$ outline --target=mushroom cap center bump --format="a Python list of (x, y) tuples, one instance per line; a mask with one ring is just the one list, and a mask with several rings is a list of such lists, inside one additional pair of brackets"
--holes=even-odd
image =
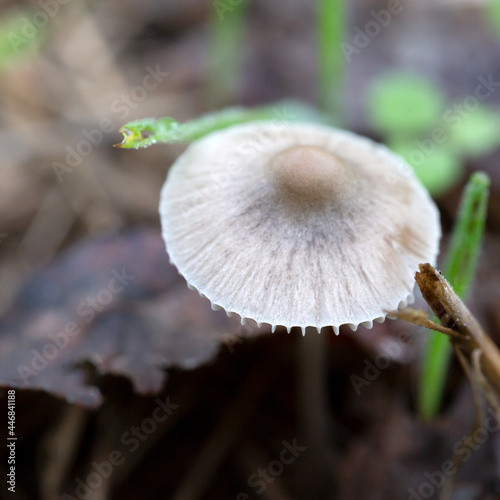
[(342, 200), (347, 196), (351, 195), (356, 183), (356, 174), (348, 163), (331, 153), (315, 146), (302, 145), (292, 147), (280, 152), (271, 158), (264, 168), (268, 178), (274, 186), (278, 195), (290, 197), (295, 201), (301, 201), (309, 205), (323, 204), (328, 201), (333, 202)]

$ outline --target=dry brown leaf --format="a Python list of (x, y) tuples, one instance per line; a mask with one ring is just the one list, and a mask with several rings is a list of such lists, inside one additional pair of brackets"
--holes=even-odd
[(95, 407), (102, 401), (99, 389), (88, 382), (84, 362), (92, 362), (98, 375), (111, 374), (129, 377), (137, 393), (154, 393), (160, 391), (166, 379), (165, 368), (178, 367), (191, 370), (217, 356), (221, 344), (253, 334), (257, 329), (251, 326), (240, 327), (237, 318), (228, 318), (223, 311), (212, 312), (209, 301), (187, 289), (185, 282), (169, 262), (159, 232), (142, 229), (81, 242), (58, 258), (46, 270), (36, 273), (26, 284), (11, 309), (0, 323), (0, 355), (4, 361), (0, 367), (0, 384), (4, 386), (43, 390), (84, 406)]

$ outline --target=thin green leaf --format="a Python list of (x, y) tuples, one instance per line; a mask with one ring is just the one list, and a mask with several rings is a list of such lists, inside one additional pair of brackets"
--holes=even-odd
[(446, 265), (446, 277), (461, 298), (466, 302), (475, 274), (481, 245), (483, 238), (489, 192), (490, 180), (486, 173), (478, 172), (473, 174), (466, 188), (460, 209), (457, 223), (453, 235)]
[[(484, 233), (490, 182), (489, 178), (485, 173), (479, 172), (472, 176), (464, 192), (445, 267), (445, 276), (460, 297), (465, 301), (469, 293), (476, 271), (479, 254)], [(419, 397), (419, 411), (421, 416), (426, 419), (434, 417), (438, 412), (441, 401), (450, 359), (451, 349), (448, 338), (438, 333), (432, 332), (426, 346), (423, 359)]]
[(182, 124), (170, 117), (166, 117), (158, 119), (148, 118), (134, 121), (126, 124), (119, 130), (124, 136), (122, 143), (115, 146), (126, 149), (134, 149), (145, 148), (157, 143), (192, 142), (212, 132), (238, 124), (256, 121), (266, 121), (277, 120), (281, 122), (290, 121), (301, 121), (322, 122), (326, 121), (313, 108), (295, 101), (285, 101), (271, 106), (250, 109), (239, 107), (230, 108), (216, 113), (212, 113)]
[(213, 109), (232, 104), (237, 101), (238, 88), (241, 81), (240, 70), (243, 57), (243, 42), (246, 10), (249, 3), (248, 0), (241, 0), (234, 2), (215, 0), (212, 4), (212, 9), (210, 21), (210, 33), (208, 53), (207, 109)]
[(500, 35), (500, 2), (497, 0), (491, 0), (487, 5), (484, 11), (487, 19), (490, 23), (492, 29), (497, 36)]
[(317, 33), (318, 95), (321, 108), (332, 117), (336, 116), (338, 122), (342, 122), (343, 111), (342, 107), (344, 86), (345, 60), (341, 49), (341, 45), (345, 38), (346, 22), (346, 0), (318, 0), (317, 9)]

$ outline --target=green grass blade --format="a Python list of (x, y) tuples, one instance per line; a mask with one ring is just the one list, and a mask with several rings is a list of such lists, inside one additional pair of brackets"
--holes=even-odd
[(343, 101), (344, 93), (344, 80), (345, 60), (341, 49), (341, 45), (345, 38), (346, 20), (346, 8), (347, 2), (343, 0), (318, 0), (317, 9), (317, 54), (318, 76), (318, 96), (320, 107), (324, 111), (337, 122), (342, 122), (344, 117)]
[(489, 192), (490, 180), (484, 172), (476, 172), (471, 178), (466, 189), (460, 210), (458, 220), (453, 235), (446, 265), (446, 277), (462, 300), (467, 300), (470, 287), (475, 275), (481, 245), (483, 237)]
[(145, 148), (158, 143), (166, 143), (189, 142), (196, 140), (212, 132), (239, 124), (256, 121), (276, 121), (284, 123), (298, 121), (303, 121), (321, 123), (326, 120), (312, 108), (299, 102), (293, 101), (283, 101), (274, 105), (249, 109), (241, 107), (229, 108), (216, 113), (212, 113), (182, 124), (170, 117), (166, 117), (158, 119), (148, 118), (134, 121), (126, 124), (119, 130), (124, 136), (122, 143), (115, 146), (126, 149), (134, 149)]
[[(472, 175), (463, 196), (456, 225), (452, 237), (450, 248), (448, 252), (444, 274), (459, 296), (465, 301), (468, 296), (476, 271), (479, 254), (483, 237), (489, 193), (490, 179), (485, 173), (479, 172)], [(447, 337), (439, 333), (431, 332), (424, 351), (418, 403), (420, 415), (425, 419), (430, 419), (438, 413), (441, 401), (447, 374), (451, 352), (451, 347)]]
[(210, 21), (210, 32), (208, 61), (209, 65), (208, 72), (207, 94), (206, 99), (207, 109), (216, 109), (230, 104), (234, 104), (237, 100), (238, 87), (240, 83), (240, 70), (241, 66), (245, 19), (248, 4), (248, 0), (241, 0), (237, 2), (228, 2), (216, 0), (212, 4), (212, 9)]
[(436, 416), (439, 410), (447, 374), (451, 352), (451, 348), (448, 337), (440, 333), (430, 331), (424, 350), (422, 364), (420, 379), (420, 384), (418, 398), (418, 408), (420, 416), (425, 420), (429, 420)]

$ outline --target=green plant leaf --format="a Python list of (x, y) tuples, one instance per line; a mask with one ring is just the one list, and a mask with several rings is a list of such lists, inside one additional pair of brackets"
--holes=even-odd
[(317, 0), (316, 20), (318, 83), (318, 99), (322, 110), (332, 117), (336, 117), (336, 122), (342, 122), (344, 113), (343, 104), (344, 91), (345, 59), (340, 45), (345, 39), (347, 0)]
[[(45, 33), (45, 29), (39, 28), (31, 24), (29, 18), (30, 11), (16, 10), (4, 17), (0, 22), (0, 69), (17, 62), (36, 53), (43, 41)], [(26, 26), (30, 26), (30, 37), (26, 36), (23, 30)]]
[(145, 148), (157, 143), (192, 142), (212, 132), (238, 124), (256, 121), (276, 121), (283, 122), (304, 121), (322, 123), (326, 119), (311, 107), (296, 101), (284, 101), (270, 106), (249, 109), (240, 107), (228, 108), (219, 112), (209, 114), (182, 124), (170, 117), (166, 117), (158, 119), (150, 118), (142, 119), (127, 123), (120, 130), (124, 137), (121, 143), (114, 146), (126, 149), (134, 149)]
[(241, 78), (240, 70), (243, 57), (243, 42), (245, 30), (245, 18), (249, 0), (241, 0), (229, 2), (224, 0), (214, 0), (211, 4), (211, 13), (209, 30), (210, 34), (208, 46), (208, 69), (206, 93), (207, 108), (211, 109), (232, 104), (237, 101), (237, 96)]
[(431, 129), (440, 119), (444, 104), (444, 100), (440, 89), (430, 81), (421, 77), (402, 73), (390, 73), (379, 78), (372, 84), (368, 98), (368, 107), (369, 119), (373, 127), (386, 135), (413, 136)]
[(458, 126), (450, 130), (449, 134), (451, 147), (461, 154), (471, 156), (480, 156), (490, 152), (500, 145), (500, 116), (484, 107), (480, 107), (462, 120)]
[[(477, 264), (484, 233), (490, 182), (489, 177), (484, 173), (478, 172), (472, 175), (463, 195), (456, 225), (453, 232), (451, 244), (447, 256), (444, 275), (460, 297), (466, 302), (476, 271)], [(420, 415), (426, 419), (430, 419), (438, 413), (441, 401), (450, 359), (451, 347), (447, 337), (439, 333), (431, 332), (424, 351), (420, 383), (418, 405)]]
[(485, 14), (493, 29), (496, 34), (500, 36), (500, 2), (497, 0), (491, 0), (488, 4), (485, 10)]
[(429, 153), (425, 153), (419, 148), (415, 142), (401, 140), (390, 144), (391, 149), (401, 155), (414, 169), (417, 176), (433, 197), (439, 196), (457, 184), (463, 176), (464, 166), (460, 158), (455, 152), (445, 145), (439, 145), (433, 144), (434, 150)]
[(466, 302), (471, 285), (475, 276), (480, 249), (483, 238), (489, 194), (490, 180), (487, 174), (477, 171), (471, 178), (465, 190), (461, 204), (456, 225), (453, 234), (446, 262), (446, 276), (458, 295)]

